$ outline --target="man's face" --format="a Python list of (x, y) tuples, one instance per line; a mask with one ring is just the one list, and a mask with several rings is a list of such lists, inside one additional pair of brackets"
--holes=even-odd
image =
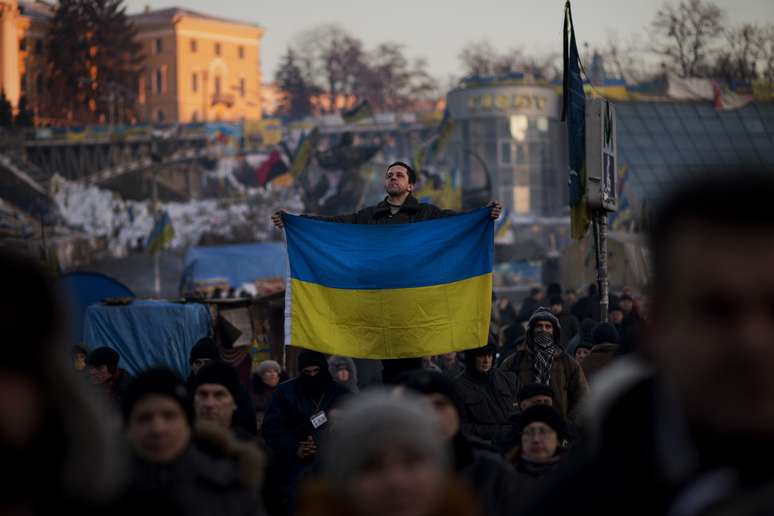
[(552, 336), (554, 333), (553, 324), (549, 321), (535, 321), (534, 331), (536, 332), (543, 331), (551, 334)]
[(562, 310), (562, 305), (560, 304), (552, 304), (550, 308), (552, 313), (555, 315), (557, 315), (561, 314)]
[(111, 374), (107, 366), (103, 364), (98, 366), (89, 366), (88, 370), (91, 383), (96, 385), (103, 384), (107, 382), (111, 379)]
[(304, 368), (303, 368), (301, 372), (303, 374), (307, 376), (313, 377), (320, 373), (320, 367), (318, 366), (308, 366)]
[(481, 355), (475, 356), (475, 365), (476, 371), (480, 372), (485, 373), (491, 370), (493, 363), (493, 354), (485, 354)]
[(575, 358), (576, 360), (579, 364), (583, 362), (587, 356), (591, 353), (591, 350), (587, 348), (583, 347), (580, 347), (575, 349)]
[(774, 376), (771, 372), (774, 354), (774, 237), (767, 233), (736, 228), (707, 228), (698, 223), (689, 223), (673, 228), (665, 263), (652, 305), (652, 331), (644, 346), (673, 385), (692, 425), (704, 431), (713, 431), (731, 436), (771, 436), (774, 432)]
[(577, 301), (577, 297), (575, 293), (571, 292), (567, 292), (569, 293), (565, 293), (563, 299), (567, 306), (572, 306)]
[(534, 296), (533, 296), (536, 301), (541, 301), (544, 299), (545, 295), (545, 294), (542, 290), (535, 292)]
[(632, 301), (628, 299), (623, 299), (625, 300), (620, 301), (620, 305), (621, 311), (625, 314), (629, 314), (631, 311), (633, 306), (633, 302)]
[(86, 355), (82, 353), (76, 353), (73, 357), (73, 363), (75, 371), (83, 371), (86, 367)]
[(543, 394), (539, 394), (534, 396), (527, 398), (521, 401), (519, 405), (521, 410), (523, 411), (532, 406), (537, 405), (544, 405), (553, 406), (553, 401), (552, 397)]
[(200, 369), (209, 363), (213, 361), (212, 360), (208, 358), (197, 358), (199, 359), (195, 359), (192, 363), (192, 370), (194, 374), (197, 374)]
[(197, 417), (206, 420), (211, 421), (224, 428), (230, 428), (233, 414), (236, 409), (236, 403), (232, 395), (225, 386), (218, 384), (203, 384), (196, 388), (194, 396), (194, 406)]
[(145, 460), (155, 463), (167, 463), (173, 461), (182, 454), (190, 441), (191, 431), (184, 412), (178, 403), (168, 396), (149, 394), (136, 402), (127, 423), (127, 437), (132, 447), (139, 456)]
[(399, 164), (388, 169), (385, 175), (385, 190), (389, 196), (399, 196), (405, 193), (413, 191), (414, 185), (410, 183), (407, 169)]
[(454, 403), (447, 397), (439, 393), (426, 394), (424, 398), (432, 404), (440, 424), (441, 432), (446, 440), (450, 440), (458, 433), (460, 426), (460, 417)]
[(532, 422), (523, 430), (521, 439), (522, 447), (522, 452), (525, 458), (534, 462), (542, 463), (550, 460), (555, 456), (560, 444), (557, 433), (549, 426), (541, 422)]
[(609, 314), (609, 320), (611, 324), (617, 325), (622, 323), (624, 316), (623, 312), (619, 309), (618, 309), (611, 311)]

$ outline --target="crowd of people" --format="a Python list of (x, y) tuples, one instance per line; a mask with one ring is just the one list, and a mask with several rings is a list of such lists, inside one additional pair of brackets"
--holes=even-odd
[[(647, 297), (626, 289), (609, 298), (610, 322), (599, 322), (599, 296), (593, 284), (582, 295), (554, 284), (531, 292), (518, 307), (505, 298), (494, 298), (490, 340), (483, 347), (416, 360), (414, 369), (385, 367), (381, 378), (369, 373), (375, 364), (306, 350), (298, 355), (294, 378), (274, 359), (256, 363), (248, 383), (224, 359), (218, 343), (206, 336), (191, 349), (187, 379), (160, 365), (131, 377), (113, 348), (72, 346), (69, 358), (62, 336), (67, 334), (58, 300), (44, 272), (30, 261), (9, 253), (0, 254), (0, 267), (6, 272), (0, 328), (8, 340), (0, 367), (0, 455), (3, 459), (1, 514), (47, 514), (55, 512), (130, 514), (148, 510), (169, 515), (370, 516), (471, 516), (589, 514), (759, 515), (774, 512), (774, 476), (767, 467), (774, 456), (774, 306), (774, 216), (765, 203), (774, 197), (774, 181), (753, 173), (734, 184), (711, 176), (673, 194), (651, 223), (654, 278)], [(727, 206), (728, 198), (746, 198), (748, 209)]]

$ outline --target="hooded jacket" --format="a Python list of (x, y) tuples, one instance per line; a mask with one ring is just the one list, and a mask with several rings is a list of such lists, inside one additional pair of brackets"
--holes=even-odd
[(503, 360), (500, 369), (515, 374), (520, 385), (525, 385), (533, 382), (534, 344), (532, 340), (534, 332), (535, 323), (539, 320), (551, 320), (554, 327), (555, 352), (551, 368), (551, 378), (550, 383), (555, 395), (553, 405), (565, 420), (575, 421), (581, 400), (585, 397), (589, 390), (588, 383), (582, 369), (577, 362), (558, 346), (561, 330), (557, 319), (549, 311), (541, 310), (533, 315), (529, 322), (525, 346)]
[[(358, 380), (358, 371), (352, 358), (339, 356), (330, 356), (328, 359), (329, 372), (336, 382), (341, 384), (353, 393), (359, 393)], [(345, 382), (339, 382), (336, 378), (336, 373), (339, 368), (344, 368), (348, 370), (350, 375), (348, 380)]]

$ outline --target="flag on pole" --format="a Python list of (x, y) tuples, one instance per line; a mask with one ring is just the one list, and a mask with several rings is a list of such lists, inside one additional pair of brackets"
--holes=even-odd
[(341, 116), (345, 123), (350, 124), (369, 118), (373, 118), (374, 114), (370, 104), (367, 100), (363, 100), (351, 109), (341, 113)]
[(169, 216), (167, 211), (164, 211), (156, 222), (151, 232), (146, 240), (145, 246), (148, 253), (153, 255), (168, 247), (171, 243), (174, 237), (174, 230)]
[(286, 289), (285, 326), (286, 344), (333, 354), (362, 358), (385, 359), (429, 356), (479, 347), (487, 344), (491, 309), (493, 250), (493, 224), (489, 207), (462, 214), (413, 224), (373, 225), (340, 224), (285, 214), (284, 221), (290, 272)]
[(303, 136), (293, 156), (289, 171), (290, 175), (296, 178), (306, 169), (312, 158), (316, 147), (319, 136), (319, 129), (315, 126), (311, 132)]
[(563, 64), (563, 101), (562, 120), (567, 122), (569, 154), (569, 201), (571, 212), (571, 234), (573, 239), (582, 239), (586, 234), (590, 221), (590, 216), (587, 204), (585, 142), (585, 96), (580, 68), (580, 61), (575, 36), (571, 13), (570, 0), (565, 3)]
[(260, 165), (256, 171), (256, 178), (259, 186), (264, 186), (276, 178), (288, 172), (289, 168), (283, 159), (280, 153), (277, 149), (274, 149), (266, 160)]

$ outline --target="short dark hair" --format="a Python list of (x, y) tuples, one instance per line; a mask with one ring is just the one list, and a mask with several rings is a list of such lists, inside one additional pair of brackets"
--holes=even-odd
[(410, 184), (415, 184), (417, 178), (415, 170), (411, 166), (406, 163), (402, 161), (395, 161), (387, 167), (387, 172), (391, 168), (395, 166), (401, 166), (406, 168)]
[(765, 230), (759, 233), (763, 236), (774, 228), (774, 212), (771, 208), (771, 203), (774, 198), (774, 171), (770, 168), (742, 166), (736, 168), (710, 169), (703, 172), (701, 178), (684, 181), (661, 202), (651, 221), (650, 228), (650, 245), (653, 258), (654, 284), (654, 294), (663, 288), (667, 288), (671, 280), (667, 277), (669, 256), (673, 238), (688, 224), (719, 228)]

